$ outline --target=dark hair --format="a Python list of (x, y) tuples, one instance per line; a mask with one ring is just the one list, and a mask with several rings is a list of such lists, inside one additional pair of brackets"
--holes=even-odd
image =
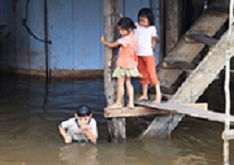
[(118, 27), (119, 26), (125, 30), (127, 30), (131, 29), (132, 30), (136, 28), (135, 24), (134, 23), (131, 18), (125, 17), (124, 17), (120, 19), (118, 23)]
[(88, 116), (91, 114), (91, 108), (86, 105), (81, 105), (79, 106), (78, 107), (76, 113), (79, 117), (83, 117)]
[(143, 8), (139, 11), (138, 16), (138, 23), (139, 21), (139, 17), (144, 17), (148, 19), (149, 21), (150, 26), (153, 26), (155, 24), (154, 15), (151, 9), (149, 8)]

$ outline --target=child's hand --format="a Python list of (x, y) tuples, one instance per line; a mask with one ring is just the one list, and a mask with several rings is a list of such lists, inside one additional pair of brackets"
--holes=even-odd
[(105, 42), (104, 37), (103, 35), (101, 38), (101, 43), (104, 43)]
[(88, 124), (83, 124), (82, 126), (81, 124), (81, 129), (85, 131), (88, 129)]
[(67, 135), (67, 136), (64, 137), (65, 144), (66, 143), (68, 144), (72, 142), (72, 138), (71, 137)]

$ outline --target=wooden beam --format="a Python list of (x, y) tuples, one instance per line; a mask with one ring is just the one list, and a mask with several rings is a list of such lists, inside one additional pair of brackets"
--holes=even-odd
[(144, 107), (135, 107), (134, 109), (126, 108), (127, 107), (120, 109), (105, 109), (104, 112), (104, 117), (106, 118), (110, 118), (127, 117), (132, 117), (147, 116), (152, 115), (165, 114), (169, 114), (170, 112), (163, 110), (157, 110), (152, 108)]
[[(103, 1), (104, 7), (104, 36), (106, 41), (111, 42), (112, 42), (117, 39), (118, 34), (117, 33), (116, 29), (118, 20), (119, 20), (119, 11), (120, 6), (119, 4), (120, 0), (105, 0)], [(113, 60), (116, 55), (116, 53), (119, 51), (105, 47), (104, 50), (104, 58), (104, 84), (106, 100), (108, 105), (113, 104), (116, 98), (116, 81), (112, 78), (113, 68), (115, 61)], [(126, 138), (125, 118), (113, 118), (108, 121), (108, 125), (109, 139), (110, 142), (123, 142)]]
[(205, 34), (199, 33), (188, 33), (190, 34), (186, 34), (186, 38), (187, 37), (198, 42), (205, 44), (209, 46), (213, 46), (213, 45), (217, 44), (218, 40)]
[[(224, 122), (226, 117), (225, 114), (213, 112), (209, 110), (210, 111), (202, 111), (198, 108), (188, 107), (184, 105), (175, 104), (171, 103), (168, 103), (154, 104), (146, 102), (137, 102), (137, 104), (143, 106), (147, 107), (152, 108), (163, 110), (166, 110), (174, 113), (178, 113), (186, 115), (193, 117), (206, 119), (211, 121)], [(231, 122), (234, 122), (234, 116), (231, 116), (230, 119)]]
[(222, 135), (222, 139), (229, 140), (234, 140), (234, 129), (231, 130), (225, 131), (224, 131)]
[(168, 54), (170, 50), (174, 47), (179, 39), (181, 32), (181, 26), (180, 28), (181, 22), (181, 4), (181, 0), (164, 0), (164, 15), (165, 27), (164, 31), (165, 37), (165, 51), (166, 55)]
[[(121, 109), (107, 109), (107, 107), (104, 111), (104, 117), (107, 118), (111, 118), (128, 117), (137, 117), (142, 116), (157, 115), (168, 114), (175, 113), (164, 109), (158, 109), (146, 107), (135, 107), (134, 109), (130, 109), (130, 108), (125, 107)], [(196, 108), (199, 110), (207, 110), (207, 103), (200, 103), (196, 104), (184, 104), (185, 107), (189, 107)]]

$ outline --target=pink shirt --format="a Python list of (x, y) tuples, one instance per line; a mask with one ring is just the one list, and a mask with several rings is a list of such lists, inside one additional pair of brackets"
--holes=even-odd
[(137, 51), (138, 41), (136, 36), (134, 35), (128, 35), (118, 40), (118, 41), (121, 45), (118, 58), (116, 64), (116, 66), (119, 66), (125, 69), (133, 69), (137, 67), (138, 60), (137, 55)]

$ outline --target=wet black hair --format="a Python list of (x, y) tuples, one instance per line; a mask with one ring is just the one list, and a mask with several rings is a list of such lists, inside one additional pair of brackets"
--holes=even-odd
[(142, 8), (138, 13), (138, 23), (139, 21), (139, 17), (144, 17), (148, 19), (149, 21), (150, 26), (153, 26), (155, 23), (154, 15), (151, 9), (149, 8)]
[(131, 29), (132, 30), (136, 28), (135, 24), (134, 23), (131, 18), (125, 17), (124, 17), (120, 19), (117, 25), (124, 29), (125, 30), (130, 30)]
[(91, 108), (89, 106), (85, 105), (81, 105), (77, 107), (77, 109), (76, 113), (79, 117), (83, 117), (88, 116), (92, 114), (91, 112)]

